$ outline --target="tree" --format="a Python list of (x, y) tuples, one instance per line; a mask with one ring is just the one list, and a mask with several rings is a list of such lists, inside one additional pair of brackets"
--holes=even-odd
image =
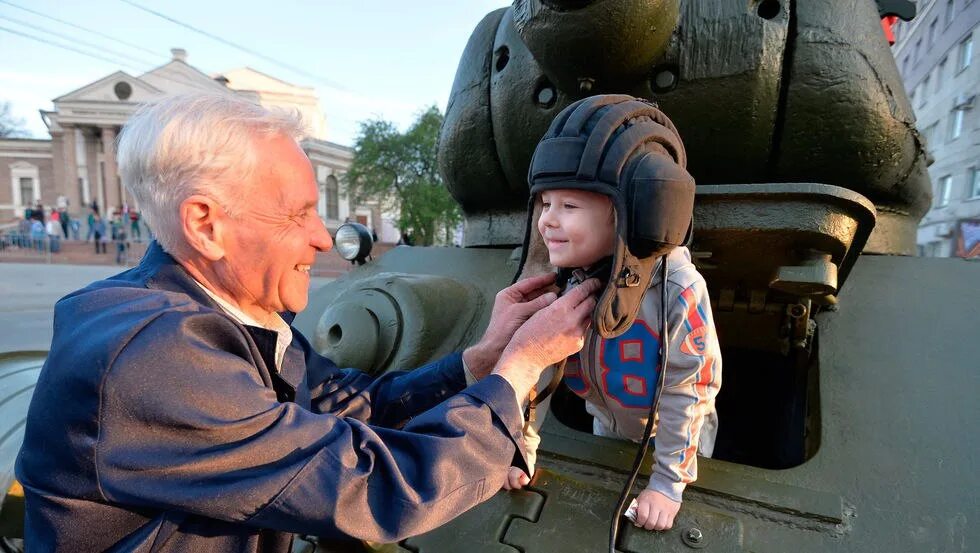
[(399, 132), (393, 123), (379, 119), (362, 122), (355, 144), (352, 163), (344, 179), (348, 195), (357, 204), (366, 199), (378, 199), (385, 210), (399, 212), (398, 226), (401, 232), (412, 234), (417, 245), (432, 245), (441, 232), (445, 244), (451, 241), (453, 231), (462, 218), (459, 208), (446, 189), (437, 168), (437, 153), (439, 133), (444, 115), (433, 105), (419, 114), (417, 119), (405, 133)]
[(24, 128), (24, 120), (15, 118), (11, 113), (9, 102), (2, 102), (0, 105), (0, 138), (24, 137), (29, 135)]

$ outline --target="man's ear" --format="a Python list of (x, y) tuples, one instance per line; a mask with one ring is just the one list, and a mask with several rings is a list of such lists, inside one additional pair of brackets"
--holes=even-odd
[(225, 212), (213, 199), (203, 195), (192, 195), (182, 202), (179, 207), (181, 228), (187, 246), (205, 258), (211, 261), (217, 261), (225, 256), (225, 247), (223, 237)]

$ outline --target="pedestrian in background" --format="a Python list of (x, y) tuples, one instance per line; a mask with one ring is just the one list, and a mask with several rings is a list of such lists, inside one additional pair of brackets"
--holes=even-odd
[(87, 227), (86, 242), (92, 239), (94, 233), (95, 219), (97, 213), (94, 209), (90, 210), (87, 219)]
[(139, 212), (135, 209), (131, 209), (129, 214), (131, 225), (131, 235), (137, 242), (141, 242), (141, 236), (140, 221), (141, 217)]
[(93, 214), (93, 230), (95, 246), (95, 253), (106, 253), (106, 247), (105, 242), (107, 241), (105, 221), (101, 217), (97, 212)]
[(33, 245), (39, 252), (44, 252), (45, 232), (45, 228), (43, 223), (37, 218), (31, 220), (30, 234)]
[(127, 252), (129, 245), (126, 232), (124, 228), (121, 227), (116, 231), (114, 239), (116, 254), (116, 264), (119, 265), (125, 264), (127, 260)]
[(58, 211), (53, 211), (45, 226), (47, 242), (47, 249), (53, 253), (60, 250), (60, 243), (61, 227)]

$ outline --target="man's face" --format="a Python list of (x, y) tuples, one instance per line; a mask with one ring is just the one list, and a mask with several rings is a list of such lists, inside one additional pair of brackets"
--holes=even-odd
[(270, 313), (285, 311), (299, 312), (307, 306), (311, 270), (317, 251), (328, 252), (334, 244), (317, 212), (318, 189), (310, 162), (294, 139), (284, 136), (275, 136), (268, 138), (255, 138), (256, 170), (247, 186), (248, 191), (240, 217), (230, 220), (225, 241), (225, 257), (218, 262), (218, 272), (222, 275), (223, 287), (231, 293), (242, 310), (262, 322)]
[(607, 196), (592, 192), (568, 189), (557, 189), (540, 193), (541, 213), (536, 226), (549, 251), (550, 263), (557, 267), (588, 267), (605, 257), (612, 254), (615, 242), (615, 233), (612, 203)]

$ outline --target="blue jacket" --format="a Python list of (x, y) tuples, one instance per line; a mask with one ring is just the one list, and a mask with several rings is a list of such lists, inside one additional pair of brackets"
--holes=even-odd
[(288, 551), (292, 533), (389, 542), (436, 527), (497, 492), (521, 442), (521, 415), (511, 386), (495, 374), (466, 389), (459, 353), (408, 373), (391, 373), (376, 379), (354, 370), (342, 370), (315, 352), (297, 331), (279, 373), (274, 371), (275, 332), (242, 325), (223, 312), (155, 242), (137, 267), (60, 299), (55, 309), (54, 338), (29, 409), (24, 443), (15, 467), (26, 496), (26, 540), (30, 551)]

